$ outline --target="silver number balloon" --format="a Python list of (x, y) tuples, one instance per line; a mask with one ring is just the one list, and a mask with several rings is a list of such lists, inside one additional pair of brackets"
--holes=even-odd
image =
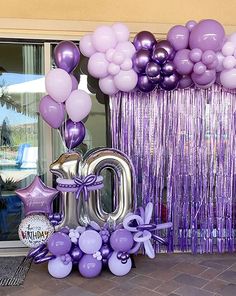
[(118, 224), (123, 220), (126, 214), (134, 210), (135, 190), (135, 175), (133, 165), (126, 155), (116, 149), (106, 148), (99, 148), (91, 151), (86, 155), (80, 166), (80, 172), (84, 177), (90, 174), (99, 175), (103, 169), (110, 169), (113, 171), (115, 178), (114, 180), (117, 193), (117, 199), (115, 202), (115, 208), (113, 212), (109, 213), (105, 212), (102, 206), (101, 199), (101, 191), (90, 191), (88, 201), (83, 203), (83, 221), (88, 220), (94, 221), (101, 225), (102, 225), (106, 222)]
[[(50, 172), (61, 178), (67, 179), (71, 179), (78, 174), (79, 165), (82, 160), (82, 155), (78, 153), (73, 152), (69, 152), (63, 154), (54, 162), (50, 165)], [(74, 192), (62, 192), (63, 217), (61, 222), (57, 227), (56, 225), (56, 230), (60, 230), (63, 227), (67, 226), (73, 228), (77, 227), (79, 223), (78, 221), (77, 208), (77, 201), (74, 196)]]

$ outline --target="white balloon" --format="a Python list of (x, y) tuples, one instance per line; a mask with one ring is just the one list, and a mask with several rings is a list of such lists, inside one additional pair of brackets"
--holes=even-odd
[(70, 262), (66, 265), (63, 263), (60, 257), (56, 257), (58, 258), (53, 259), (48, 262), (48, 270), (49, 274), (55, 278), (64, 278), (70, 274), (72, 270), (72, 262)]
[(117, 253), (119, 252), (113, 252), (112, 256), (109, 258), (108, 265), (109, 268), (112, 273), (117, 276), (123, 276), (127, 274), (128, 274), (132, 267), (132, 263), (130, 257), (124, 265), (117, 257)]
[(234, 68), (235, 69), (226, 70), (222, 71), (220, 75), (220, 80), (222, 85), (226, 88), (232, 89), (236, 88), (236, 69)]
[(228, 38), (228, 41), (232, 42), (235, 46), (236, 44), (236, 33), (231, 34)]
[(235, 67), (236, 65), (236, 60), (234, 56), (228, 56), (224, 58), (223, 63), (223, 67), (226, 69), (231, 69)]
[(223, 45), (222, 50), (222, 54), (225, 56), (232, 56), (235, 50), (235, 46), (234, 43), (233, 43), (229, 41), (228, 41)]

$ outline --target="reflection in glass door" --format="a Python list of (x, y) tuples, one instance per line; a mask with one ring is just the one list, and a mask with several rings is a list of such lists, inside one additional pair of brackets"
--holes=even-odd
[(0, 189), (0, 246), (7, 246), (7, 242), (10, 242), (19, 240), (17, 230), (22, 218), (24, 217), (24, 212), (21, 201), (15, 194), (15, 190), (26, 186), (30, 184), (37, 173), (43, 177), (44, 169), (41, 163), (43, 152), (40, 137), (42, 137), (41, 131), (43, 128), (38, 116), (38, 103), (44, 92), (44, 63), (43, 44), (23, 44), (1, 43), (0, 46)]

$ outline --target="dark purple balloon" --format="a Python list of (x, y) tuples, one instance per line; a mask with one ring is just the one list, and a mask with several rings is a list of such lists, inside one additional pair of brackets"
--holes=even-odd
[(164, 76), (168, 76), (172, 75), (175, 71), (175, 67), (173, 62), (171, 61), (169, 61), (165, 63), (162, 67), (162, 73)]
[(173, 60), (173, 59), (175, 55), (175, 51), (173, 47), (168, 40), (162, 40), (160, 41), (156, 44), (154, 48), (156, 49), (157, 48), (162, 48), (166, 50), (168, 54), (168, 60)]
[(167, 61), (168, 57), (168, 52), (163, 48), (154, 48), (152, 55), (152, 59), (156, 62), (161, 65), (165, 63)]
[(165, 90), (169, 91), (173, 90), (178, 86), (179, 80), (180, 79), (178, 74), (176, 72), (170, 76), (165, 76), (163, 80), (160, 84), (160, 87)]
[(70, 119), (68, 119), (63, 125), (60, 129), (61, 134), (63, 139), (64, 139), (66, 146), (68, 149), (72, 149), (79, 145), (84, 140), (85, 134), (85, 127), (83, 123), (84, 122), (74, 122)]
[(57, 66), (57, 67), (62, 69), (69, 73), (73, 71), (78, 64), (80, 59), (80, 53), (78, 48), (73, 42), (69, 41), (62, 41), (55, 47), (54, 52), (54, 59)]
[(101, 247), (100, 251), (103, 259), (107, 259), (112, 255), (112, 251), (111, 247), (107, 244), (105, 244)]
[(34, 260), (34, 263), (37, 264), (44, 263), (56, 258), (57, 257), (53, 255), (49, 255), (40, 259)]
[(138, 73), (145, 73), (146, 67), (149, 62), (151, 58), (150, 52), (146, 49), (141, 49), (135, 53), (132, 59), (133, 61), (133, 66), (134, 70)]
[(160, 74), (161, 70), (161, 69), (160, 65), (155, 62), (151, 61), (153, 62), (149, 62), (146, 67), (146, 75), (149, 77), (154, 77)]
[(83, 254), (82, 250), (77, 246), (73, 246), (70, 252), (70, 255), (72, 259), (73, 264), (74, 263), (79, 263), (79, 260), (82, 258)]
[(34, 258), (36, 260), (44, 258), (47, 254), (48, 253), (48, 249), (45, 249), (43, 250), (37, 254)]
[(140, 31), (135, 37), (133, 43), (137, 51), (138, 50), (142, 49), (152, 50), (153, 47), (156, 43), (157, 42), (154, 35), (151, 32), (147, 31)]
[(150, 82), (154, 83), (155, 84), (160, 84), (163, 80), (164, 77), (160, 74), (155, 77), (148, 77)]
[(32, 258), (34, 257), (42, 251), (46, 246), (46, 244), (42, 244), (38, 246), (38, 247), (30, 249), (30, 250), (27, 256), (28, 258)]
[(146, 93), (150, 92), (154, 90), (156, 86), (156, 84), (151, 81), (146, 75), (139, 75), (138, 80), (137, 86), (139, 90)]

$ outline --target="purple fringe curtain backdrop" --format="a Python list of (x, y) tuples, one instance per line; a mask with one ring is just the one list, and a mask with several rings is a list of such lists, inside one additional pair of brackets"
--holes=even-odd
[[(150, 200), (154, 203), (154, 218), (156, 223), (172, 221), (174, 225), (172, 229), (165, 234), (169, 242), (168, 251), (180, 250), (204, 253), (209, 252), (229, 252), (235, 250), (236, 204), (236, 93), (223, 91), (221, 87), (215, 85), (209, 90), (192, 89), (178, 90), (172, 92), (156, 91), (149, 94), (143, 94), (139, 92), (129, 93), (119, 93), (110, 98), (112, 146), (125, 152), (131, 159), (135, 167), (137, 180), (137, 203), (145, 205)], [(158, 245), (155, 250), (160, 251)]]

